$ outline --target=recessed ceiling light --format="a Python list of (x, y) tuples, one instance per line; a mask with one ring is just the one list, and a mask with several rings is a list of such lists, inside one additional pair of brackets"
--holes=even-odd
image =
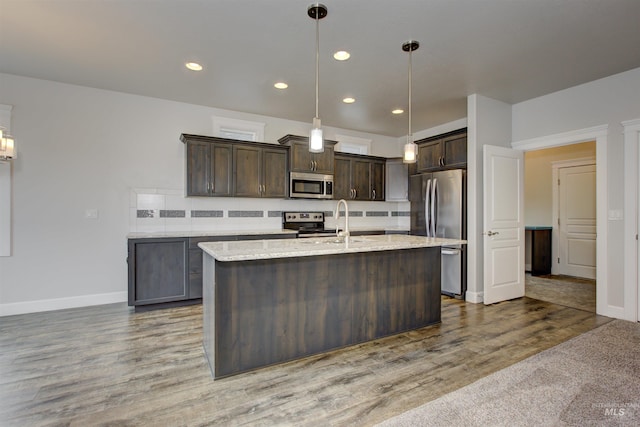
[(288, 88), (288, 84), (287, 84), (284, 82), (278, 82), (274, 84), (274, 87), (278, 89), (284, 89)]
[(343, 99), (343, 102), (349, 104), (350, 104), (355, 102), (355, 98), (351, 97), (347, 97)]
[(185, 64), (186, 68), (193, 71), (200, 71), (203, 69), (202, 65), (199, 64), (195, 62), (189, 62)]
[(343, 61), (349, 59), (350, 57), (350, 53), (346, 51), (338, 51), (334, 53), (334, 58), (339, 61)]
[(404, 113), (404, 110), (402, 109), (394, 109), (393, 111), (392, 109), (392, 114), (400, 114)]

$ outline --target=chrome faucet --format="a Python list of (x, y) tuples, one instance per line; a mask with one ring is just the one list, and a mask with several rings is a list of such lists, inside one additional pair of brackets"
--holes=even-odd
[[(336, 233), (338, 238), (343, 238), (348, 240), (350, 234), (349, 231), (349, 211), (347, 203), (345, 199), (340, 199), (337, 204), (335, 209), (334, 218), (336, 221)], [(338, 223), (339, 219), (340, 207), (341, 204), (344, 204), (345, 216), (345, 227), (343, 231), (339, 231)]]

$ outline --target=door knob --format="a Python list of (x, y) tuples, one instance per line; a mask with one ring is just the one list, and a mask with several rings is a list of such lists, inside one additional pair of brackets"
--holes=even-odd
[(482, 233), (488, 236), (491, 236), (499, 234), (499, 232), (494, 232), (490, 230), (491, 231), (489, 231), (485, 233)]

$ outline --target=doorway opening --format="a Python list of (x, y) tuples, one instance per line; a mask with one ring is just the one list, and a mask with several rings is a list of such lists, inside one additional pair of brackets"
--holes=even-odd
[(525, 152), (525, 271), (525, 295), (532, 298), (596, 313), (596, 224), (597, 220), (596, 203), (596, 141), (578, 143), (529, 151)]

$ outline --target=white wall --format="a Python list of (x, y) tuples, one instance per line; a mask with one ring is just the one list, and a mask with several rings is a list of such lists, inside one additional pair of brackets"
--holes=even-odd
[(525, 152), (525, 190), (525, 226), (552, 226), (553, 189), (552, 174), (553, 176), (552, 162), (563, 160), (586, 158), (595, 158), (596, 154), (596, 141)]
[[(604, 125), (608, 126), (605, 155), (607, 211), (624, 210), (624, 167), (623, 132), (622, 121), (640, 118), (640, 67), (632, 70), (517, 104), (513, 105), (513, 138), (515, 142), (564, 133)], [(625, 307), (635, 296), (625, 295), (623, 278), (624, 258), (621, 253), (624, 239), (623, 218), (608, 219), (607, 228), (607, 268), (605, 305), (611, 309), (604, 314), (616, 316), (625, 311)]]
[[(19, 155), (13, 166), (13, 256), (0, 258), (0, 313), (33, 311), (40, 307), (51, 308), (125, 301), (127, 287), (126, 236), (130, 229), (130, 196), (132, 188), (145, 188), (182, 190), (184, 186), (184, 145), (178, 140), (181, 133), (212, 135), (212, 115), (266, 122), (265, 142), (275, 143), (285, 134), (307, 134), (310, 124), (211, 108), (4, 74), (0, 74), (2, 81), (1, 103), (12, 105), (12, 133), (19, 142)], [(336, 133), (372, 139), (372, 155), (398, 157), (402, 147), (395, 138), (325, 127), (326, 138), (334, 138)], [(85, 209), (98, 209), (99, 219), (84, 219)]]
[(511, 139), (511, 105), (481, 95), (475, 94), (468, 97), (468, 144), (467, 189), (468, 211), (467, 215), (468, 227), (468, 263), (466, 300), (473, 302), (482, 302), (484, 290), (483, 277), (483, 216), (483, 146), (488, 145), (510, 147)]

